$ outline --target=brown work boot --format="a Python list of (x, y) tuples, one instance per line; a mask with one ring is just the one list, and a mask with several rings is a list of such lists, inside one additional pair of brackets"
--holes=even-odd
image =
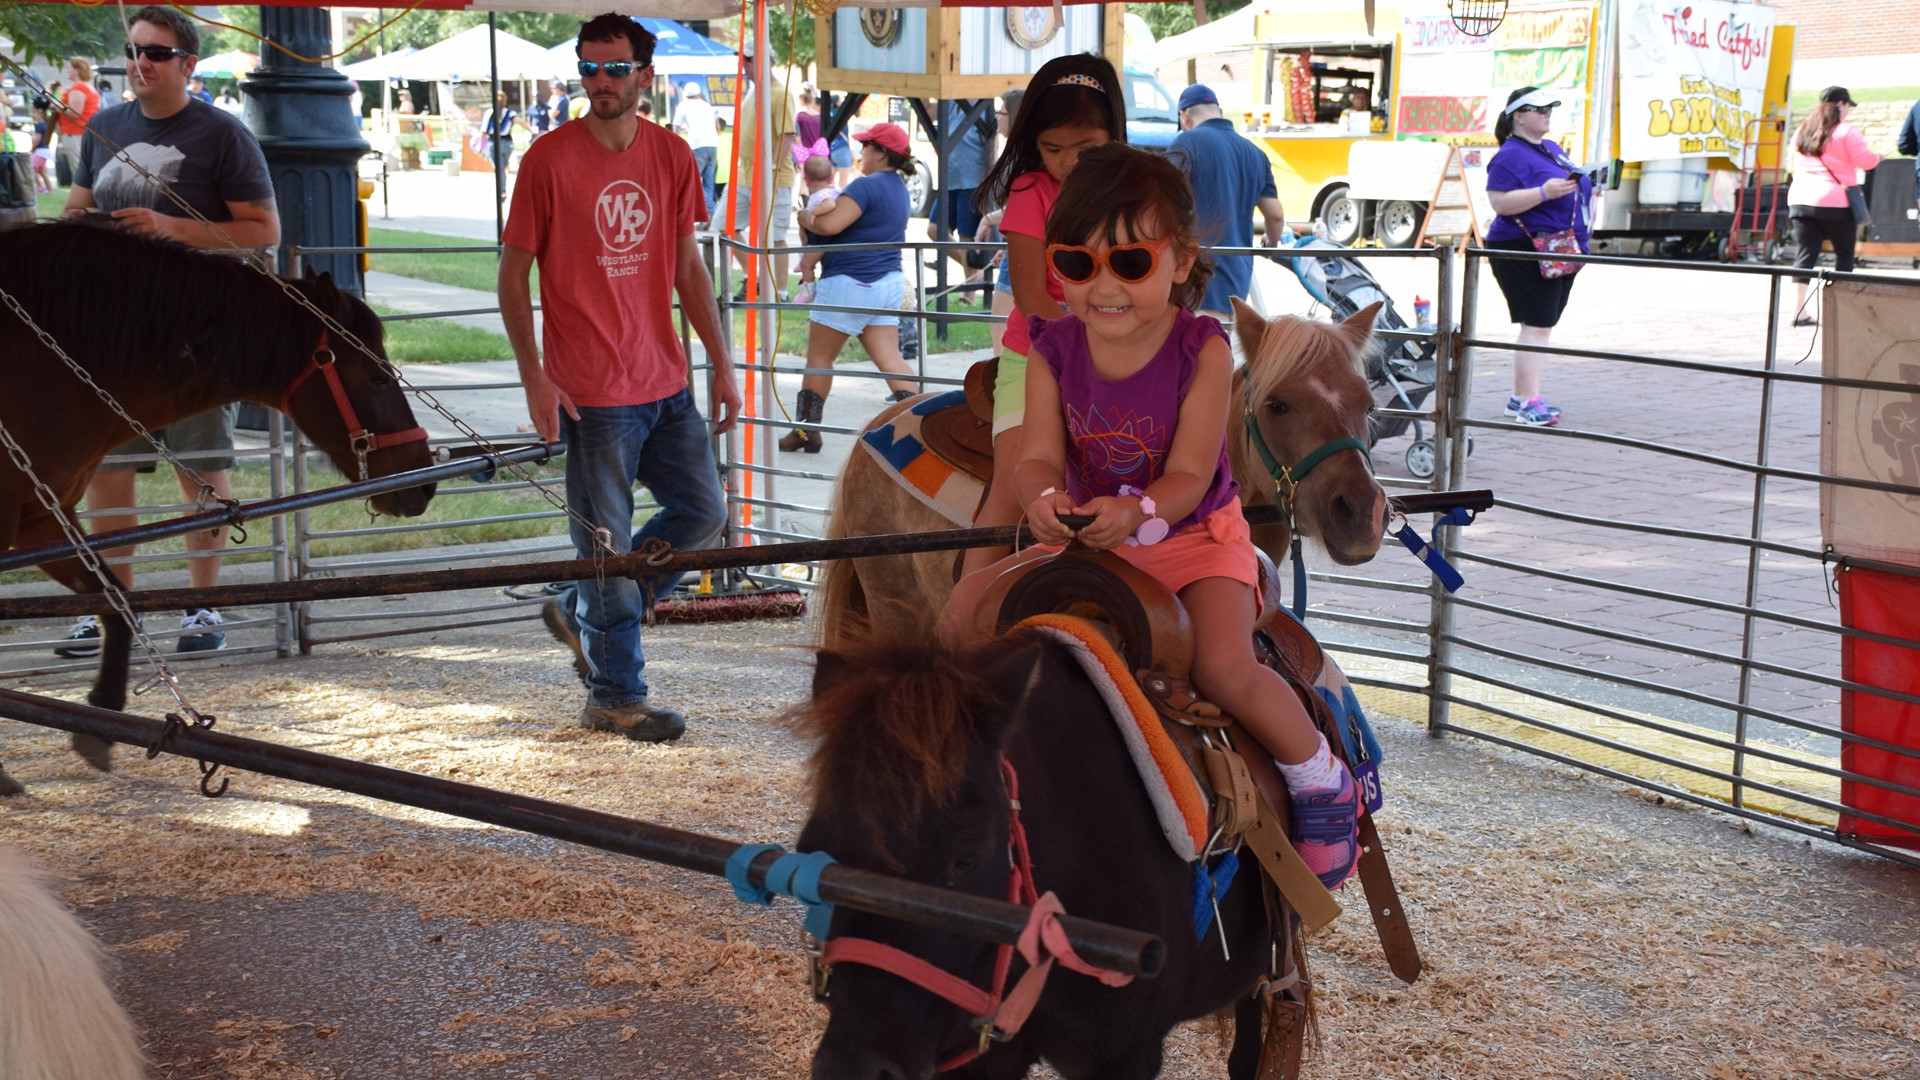
[(583, 651), (577, 627), (572, 617), (572, 612), (559, 601), (548, 601), (542, 607), (541, 617), (544, 624), (554, 638), (569, 648), (572, 653), (574, 669), (583, 684), (587, 684), (589, 679), (589, 667)]
[(582, 710), (581, 726), (592, 730), (620, 734), (634, 741), (656, 743), (674, 740), (684, 733), (686, 726), (683, 716), (675, 710), (663, 707), (653, 707), (644, 699), (621, 706), (604, 708), (589, 705)]

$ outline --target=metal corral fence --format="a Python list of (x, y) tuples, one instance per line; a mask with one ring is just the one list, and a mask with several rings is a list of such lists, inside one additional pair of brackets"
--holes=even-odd
[[(1406, 443), (1383, 441), (1374, 454), (1388, 490), (1493, 487), (1499, 503), (1472, 528), (1442, 530), (1437, 540), (1469, 582), (1451, 597), (1391, 540), (1365, 569), (1311, 575), (1309, 620), (1378, 709), (1427, 720), (1434, 734), (1463, 733), (1757, 820), (1847, 843), (1837, 832), (1841, 782), (1913, 797), (1913, 787), (1840, 768), (1842, 744), (1872, 744), (1912, 758), (1920, 754), (1839, 731), (1839, 691), (1878, 692), (1841, 678), (1839, 610), (1830, 602), (1817, 511), (1818, 467), (1820, 375), (1795, 368), (1778, 335), (1786, 270), (1592, 258), (1575, 291), (1577, 305), (1609, 276), (1658, 269), (1752, 292), (1753, 323), (1737, 348), (1721, 330), (1689, 340), (1681, 327), (1646, 324), (1644, 353), (1551, 347), (1556, 381), (1609, 386), (1606, 408), (1585, 407), (1556, 428), (1521, 428), (1469, 395), (1485, 354), (1513, 343), (1479, 336), (1483, 312), (1500, 310), (1484, 268), (1492, 252), (1431, 250), (1342, 252), (1431, 296), (1441, 316), (1430, 330), (1393, 336), (1436, 346), (1433, 396), (1417, 409), (1376, 380), (1382, 413), (1420, 421), (1406, 437), (1431, 442), (1436, 468), (1429, 479), (1396, 468)], [(771, 453), (771, 442), (791, 425), (773, 378), (777, 370), (792, 391), (803, 369), (772, 362), (780, 320), (806, 319), (802, 305), (736, 300), (735, 250), (750, 258), (771, 253), (702, 234), (727, 329), (755, 318), (754, 351), (735, 350), (750, 417), (715, 445), (735, 511), (728, 544), (819, 537), (838, 462), (887, 389), (870, 364), (835, 367), (841, 387), (818, 431), (837, 436), (838, 456)], [(570, 555), (558, 509), (536, 503), (524, 512), (322, 531), (304, 515), (239, 549), (272, 556), (253, 576), (282, 580)], [(229, 624), (272, 626), (272, 642), (241, 633), (234, 648), (281, 650), (533, 618), (536, 605), (489, 592), (432, 614), (368, 601), (301, 605)], [(541, 536), (374, 555), (324, 555), (322, 545), (434, 529), (471, 533), (523, 521), (551, 521)], [(309, 475), (298, 435), (282, 436), (275, 416), (266, 448), (241, 453), (273, 462), (275, 494), (335, 482)], [(910, 319), (925, 344), (929, 326), (987, 320), (986, 315), (942, 312), (918, 253), (979, 244), (914, 244)], [(483, 395), (519, 395), (518, 381), (417, 382), (458, 417)], [(0, 644), (1, 675), (88, 667), (92, 661), (51, 663), (45, 640)], [(967, 365), (992, 351), (930, 355), (924, 346), (912, 361), (923, 387), (956, 387)], [(530, 489), (526, 479), (442, 486), (439, 501)], [(724, 585), (809, 584), (800, 568), (770, 566)], [(477, 308), (390, 316), (391, 321), (493, 312)], [(522, 431), (475, 430), (490, 442), (526, 442)], [(1920, 289), (1912, 279), (1824, 275)], [(1866, 814), (1867, 820), (1920, 832), (1917, 822)], [(434, 436), (434, 445), (468, 444), (464, 434)], [(1907, 854), (1874, 845), (1869, 850), (1919, 864)], [(696, 394), (704, 394), (703, 364), (695, 364)]]
[[(1814, 346), (1783, 343), (1785, 269), (1628, 259), (1587, 259), (1572, 302), (1636, 296), (1617, 313), (1632, 351), (1549, 347), (1553, 384), (1576, 387), (1581, 406), (1555, 427), (1523, 427), (1503, 416), (1504, 380), (1477, 407), (1471, 393), (1491, 351), (1513, 348), (1479, 328), (1508, 321), (1485, 262), (1508, 253), (1474, 249), (1465, 253), (1458, 358), (1443, 374), (1437, 420), (1445, 486), (1494, 488), (1498, 505), (1484, 520), (1440, 539), (1470, 584), (1452, 597), (1416, 576), (1435, 601), (1424, 609), (1369, 601), (1331, 576), (1332, 596), (1313, 610), (1358, 681), (1424, 696), (1401, 703), (1407, 716), (1425, 711), (1432, 734), (1464, 734), (1633, 783), (1660, 793), (1920, 865), (1920, 857), (1837, 832), (1842, 813), (1901, 848), (1920, 846), (1920, 812), (1875, 813), (1862, 806), (1916, 806), (1920, 725), (1897, 743), (1841, 730), (1841, 691), (1913, 706), (1920, 698), (1851, 681), (1842, 674), (1842, 640), (1851, 637), (1912, 650), (1920, 643), (1843, 628), (1830, 577), (1846, 565), (1823, 546), (1820, 513), (1823, 484), (1920, 496), (1920, 487), (1845, 478), (1821, 472), (1821, 394), (1837, 386), (1911, 396), (1920, 380), (1893, 383), (1831, 378), (1802, 366)], [(1670, 322), (1639, 312), (1671, 305), (1628, 284), (1655, 268), (1666, 288), (1730, 290), (1752, 299), (1750, 323)], [(1826, 274), (1827, 279), (1892, 287), (1910, 312), (1920, 303), (1920, 279)], [(1885, 752), (1896, 763), (1867, 774), (1842, 766), (1842, 752), (1862, 746)], [(1913, 577), (1919, 570), (1853, 562)]]

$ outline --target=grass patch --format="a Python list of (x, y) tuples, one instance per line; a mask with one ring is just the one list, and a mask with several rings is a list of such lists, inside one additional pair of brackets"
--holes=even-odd
[[(498, 284), (498, 256), (490, 251), (485, 252), (438, 254), (429, 253), (375, 254), (371, 256), (371, 270), (495, 294)], [(369, 245), (373, 247), (425, 247), (440, 248), (485, 246), (484, 240), (389, 228), (369, 228)], [(532, 270), (533, 296), (538, 299), (538, 266)]]
[[(948, 337), (944, 342), (937, 337), (937, 324), (930, 321), (925, 324), (924, 341), (929, 355), (948, 352), (988, 348), (996, 345), (1002, 328), (998, 324), (976, 323), (948, 323)], [(802, 309), (777, 312), (777, 351), (783, 354), (805, 356), (810, 331), (806, 312)], [(979, 313), (990, 309), (990, 300), (975, 292), (964, 299), (949, 296), (946, 310), (957, 313)], [(836, 359), (836, 363), (869, 362), (870, 357), (856, 336), (847, 340)], [(752, 312), (740, 311), (735, 313), (735, 349), (745, 349), (745, 322)]]
[[(363, 536), (316, 539), (310, 547), (315, 558), (324, 558), (566, 535), (565, 518), (557, 517)], [(425, 515), (410, 519), (379, 518), (375, 526), (445, 523), (555, 510), (538, 492), (528, 488), (502, 491), (486, 490), (465, 481), (442, 482)], [(307, 512), (308, 529), (313, 532), (343, 531), (370, 527), (364, 501), (357, 500), (324, 506)], [(271, 464), (255, 460), (243, 462), (228, 475), (236, 498), (245, 502), (270, 497)], [(136, 477), (137, 502), (148, 506), (175, 505), (182, 500), (171, 468)], [(318, 454), (309, 460), (310, 483), (329, 487), (346, 481)], [(524, 465), (543, 481), (551, 481), (556, 495), (562, 494), (564, 464), (558, 461), (542, 465)], [(36, 569), (0, 573), (0, 584), (20, 584), (44, 579)], [(184, 552), (184, 540), (176, 538), (142, 546), (141, 553)], [(250, 544), (265, 543), (271, 535), (271, 522), (263, 519), (249, 523)], [(140, 571), (185, 569), (183, 559), (138, 564)], [(187, 515), (188, 509), (148, 514), (143, 524)], [(269, 552), (230, 557), (229, 562), (261, 562), (271, 560)], [(515, 479), (503, 472), (500, 481)]]
[[(426, 254), (373, 255), (373, 270), (493, 293), (497, 284), (497, 260), (491, 253), (438, 255)], [(991, 347), (998, 341), (999, 327), (986, 324), (950, 324), (947, 339), (940, 341), (931, 322), (926, 333), (929, 354)], [(465, 238), (395, 229), (370, 229), (371, 246), (454, 247), (471, 246), (480, 242)], [(809, 331), (805, 311), (791, 310), (779, 313), (777, 348), (783, 354), (804, 355)], [(948, 310), (959, 312), (978, 312), (990, 309), (990, 298), (973, 292), (965, 298), (949, 297)], [(870, 358), (855, 337), (842, 349), (838, 362), (868, 362)], [(745, 347), (745, 312), (738, 312), (735, 319), (735, 348)], [(509, 358), (512, 354), (508, 347), (495, 356), (461, 356), (459, 360)], [(390, 324), (389, 334), (402, 324)], [(539, 293), (536, 267), (535, 298)], [(450, 356), (438, 358), (443, 362), (456, 359)], [(427, 356), (420, 358), (430, 362), (436, 358)]]
[(59, 217), (64, 210), (67, 201), (68, 193), (66, 189), (57, 188), (53, 191), (36, 194), (36, 215), (42, 219)]
[[(391, 321), (384, 324), (387, 355), (392, 361), (404, 363), (457, 363), (513, 359), (511, 344), (505, 335), (441, 319)], [(374, 305), (375, 312), (382, 315), (398, 314), (394, 310)]]
[[(1902, 87), (1849, 88), (1849, 92), (1855, 101), (1863, 105), (1870, 103), (1891, 101), (1911, 104), (1920, 99), (1920, 86), (1906, 86)], [(1789, 98), (1789, 107), (1796, 119), (1804, 117), (1818, 102), (1819, 89), (1796, 90)]]

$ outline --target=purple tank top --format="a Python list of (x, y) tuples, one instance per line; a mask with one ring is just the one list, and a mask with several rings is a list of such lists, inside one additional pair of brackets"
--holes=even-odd
[[(1094, 371), (1083, 324), (1070, 315), (1050, 322), (1030, 316), (1031, 349), (1046, 361), (1059, 384), (1069, 444), (1066, 475), (1068, 493), (1079, 505), (1098, 495), (1117, 495), (1122, 484), (1144, 489), (1164, 473), (1180, 408), (1193, 379), (1200, 350), (1212, 338), (1226, 336), (1217, 320), (1180, 309), (1167, 340), (1151, 362), (1129, 377), (1112, 382)], [(1236, 482), (1232, 479), (1224, 432), (1211, 485), (1193, 512), (1172, 526), (1176, 530), (1204, 519), (1239, 496)]]

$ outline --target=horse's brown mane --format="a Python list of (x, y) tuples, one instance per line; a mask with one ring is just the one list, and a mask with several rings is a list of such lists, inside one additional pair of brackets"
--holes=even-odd
[[(971, 751), (981, 739), (983, 717), (1000, 702), (983, 674), (1010, 648), (1006, 637), (959, 649), (938, 642), (922, 621), (917, 630), (903, 634), (899, 625), (867, 634), (839, 648), (822, 651), (819, 663), (843, 673), (789, 714), (797, 733), (818, 743), (811, 761), (809, 785), (817, 812), (851, 813), (872, 838), (922, 820), (929, 813), (949, 805), (958, 794)], [(831, 799), (858, 790), (857, 805), (831, 806)]]
[(1245, 373), (1252, 401), (1262, 401), (1280, 387), (1322, 369), (1345, 370), (1357, 378), (1364, 378), (1365, 341), (1356, 341), (1339, 323), (1326, 323), (1295, 316), (1283, 316), (1269, 322), (1257, 356), (1249, 357)]
[[(0, 283), (66, 350), (96, 375), (113, 378), (175, 356), (182, 344), (224, 348), (234, 359), (279, 357), (313, 336), (318, 321), (294, 308), (271, 281), (233, 257), (135, 237), (114, 229), (81, 223), (58, 222), (0, 231)], [(13, 338), (29, 332), (9, 310), (1, 312)]]

